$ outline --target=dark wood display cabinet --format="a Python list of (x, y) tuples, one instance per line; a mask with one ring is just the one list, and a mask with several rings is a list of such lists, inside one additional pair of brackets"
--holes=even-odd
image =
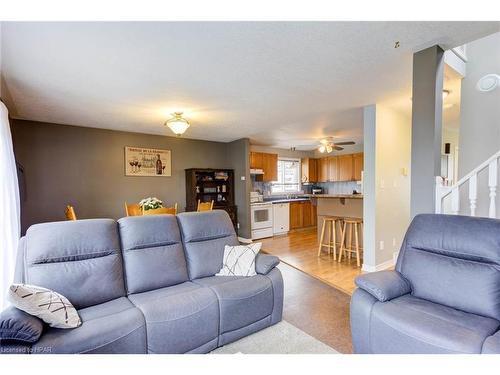
[(207, 202), (214, 201), (213, 209), (222, 209), (227, 211), (236, 229), (237, 227), (237, 206), (235, 205), (234, 190), (234, 171), (231, 169), (205, 169), (191, 168), (185, 170), (186, 180), (186, 211), (197, 211), (198, 199), (202, 202)]

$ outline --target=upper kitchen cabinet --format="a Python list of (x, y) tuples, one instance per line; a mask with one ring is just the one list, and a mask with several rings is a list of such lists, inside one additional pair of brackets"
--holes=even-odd
[(259, 181), (269, 182), (278, 180), (278, 154), (274, 154), (258, 152), (250, 152), (250, 169), (262, 169), (264, 175), (256, 175), (256, 179)]
[(263, 153), (257, 152), (250, 152), (250, 168), (253, 169), (263, 169)]
[(353, 156), (352, 154), (348, 154), (346, 155), (339, 155), (338, 158), (339, 172), (338, 177), (339, 175), (339, 181), (349, 181), (353, 180)]
[(331, 156), (327, 158), (328, 174), (328, 181), (333, 182), (340, 181), (339, 178), (339, 169), (338, 156)]
[(321, 159), (317, 159), (317, 168), (318, 178), (318, 182), (327, 182), (328, 180), (328, 162), (327, 158), (319, 158)]
[(353, 154), (353, 176), (355, 181), (360, 181), (362, 178), (362, 173), (364, 166), (364, 157), (363, 153), (356, 153), (358, 154)]
[(314, 183), (318, 181), (317, 160), (318, 159), (310, 158), (305, 158), (301, 160), (302, 173), (302, 177), (301, 179), (302, 183)]

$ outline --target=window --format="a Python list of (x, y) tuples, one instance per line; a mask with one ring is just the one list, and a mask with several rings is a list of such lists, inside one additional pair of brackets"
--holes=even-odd
[(291, 159), (279, 158), (278, 161), (278, 181), (272, 183), (271, 191), (274, 195), (274, 193), (295, 193), (299, 192), (300, 188), (300, 159)]

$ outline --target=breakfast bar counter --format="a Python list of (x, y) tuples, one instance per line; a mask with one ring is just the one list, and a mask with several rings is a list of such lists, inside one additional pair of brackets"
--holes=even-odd
[(324, 216), (335, 216), (357, 218), (363, 218), (363, 195), (359, 194), (351, 195), (341, 195), (320, 194), (316, 195), (311, 195), (311, 198), (317, 207), (317, 221), (318, 239), (320, 235)]

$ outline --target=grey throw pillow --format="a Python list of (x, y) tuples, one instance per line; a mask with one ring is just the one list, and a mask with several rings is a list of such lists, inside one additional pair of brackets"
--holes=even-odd
[(43, 330), (43, 324), (42, 320), (12, 306), (11, 306), (0, 313), (0, 340), (7, 340), (11, 341), (31, 344), (37, 342)]

